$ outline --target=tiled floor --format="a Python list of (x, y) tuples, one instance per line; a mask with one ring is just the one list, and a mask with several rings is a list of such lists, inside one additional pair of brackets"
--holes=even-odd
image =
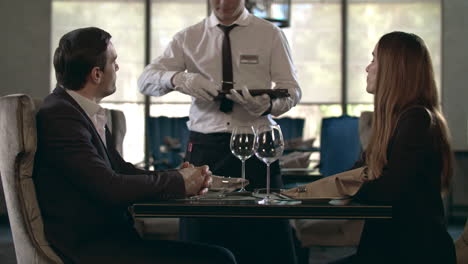
[[(314, 247), (310, 249), (309, 256), (309, 264), (324, 264), (329, 262), (349, 255), (355, 253), (355, 248), (351, 247)], [(13, 245), (12, 238), (10, 230), (8, 223), (5, 219), (0, 218), (0, 264), (16, 264), (15, 253)], [(460, 221), (455, 224), (449, 226), (449, 232), (454, 239), (458, 238), (462, 232), (464, 227), (464, 221)]]

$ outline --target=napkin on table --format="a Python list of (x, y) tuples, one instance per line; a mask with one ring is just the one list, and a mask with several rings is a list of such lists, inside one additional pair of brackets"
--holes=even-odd
[(363, 167), (326, 177), (308, 184), (303, 185), (281, 192), (285, 195), (294, 199), (330, 198), (332, 199), (349, 198), (355, 195), (359, 190), (364, 182), (363, 179), (364, 167)]

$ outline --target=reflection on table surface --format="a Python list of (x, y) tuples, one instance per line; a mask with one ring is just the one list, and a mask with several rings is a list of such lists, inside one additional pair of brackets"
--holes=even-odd
[(364, 205), (351, 202), (349, 205), (333, 205), (329, 203), (332, 200), (326, 198), (302, 201), (294, 200), (275, 193), (273, 194), (275, 198), (282, 202), (274, 205), (260, 205), (256, 202), (261, 199), (261, 194), (247, 195), (239, 195), (235, 193), (227, 193), (225, 197), (221, 198), (217, 192), (210, 192), (205, 195), (184, 199), (160, 201), (140, 203), (133, 204), (130, 209), (135, 218), (156, 217), (231, 217), (278, 218), (299, 218), (322, 219), (389, 219), (392, 215), (392, 207), (387, 205)]

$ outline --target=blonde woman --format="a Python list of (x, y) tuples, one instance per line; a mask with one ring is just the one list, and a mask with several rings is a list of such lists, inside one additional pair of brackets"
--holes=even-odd
[(373, 59), (367, 67), (367, 91), (374, 95), (374, 118), (371, 138), (364, 155), (363, 161), (367, 168), (366, 181), (355, 198), (368, 204), (389, 204), (393, 206), (393, 218), (389, 220), (367, 220), (361, 238), (357, 254), (341, 263), (455, 263), (455, 253), (452, 240), (446, 231), (441, 194), (448, 189), (452, 170), (452, 154), (449, 142), (448, 127), (441, 112), (430, 55), (422, 39), (416, 35), (402, 32), (393, 32), (383, 36), (376, 45), (373, 53)]

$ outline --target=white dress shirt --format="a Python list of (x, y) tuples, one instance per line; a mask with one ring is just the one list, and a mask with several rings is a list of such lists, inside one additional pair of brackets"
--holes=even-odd
[(107, 117), (104, 109), (100, 105), (89, 99), (72, 90), (66, 89), (65, 90), (78, 104), (86, 113), (93, 123), (104, 145), (106, 146), (106, 137), (105, 128), (107, 121)]
[[(279, 88), (288, 89), (291, 98), (274, 99), (271, 113), (276, 116), (285, 113), (300, 101), (301, 93), (286, 37), (278, 27), (267, 21), (253, 16), (245, 8), (243, 12), (233, 24), (239, 24), (230, 33), (230, 37), (232, 56), (234, 89), (241, 89), (244, 85), (249, 89), (272, 89)], [(185, 71), (199, 74), (219, 85), (221, 91), (222, 71), (222, 44), (225, 33), (216, 25), (221, 24), (213, 13), (208, 18), (177, 33), (163, 54), (145, 68), (138, 81), (139, 90), (145, 95), (161, 96), (175, 90), (170, 80), (175, 73)], [(255, 126), (274, 123), (270, 115), (257, 117), (251, 115), (241, 106), (235, 103), (231, 114), (219, 111), (220, 101), (206, 102), (192, 96), (192, 104), (190, 110), (190, 119), (187, 124), (190, 130), (202, 133), (231, 132), (236, 125), (247, 124)]]

